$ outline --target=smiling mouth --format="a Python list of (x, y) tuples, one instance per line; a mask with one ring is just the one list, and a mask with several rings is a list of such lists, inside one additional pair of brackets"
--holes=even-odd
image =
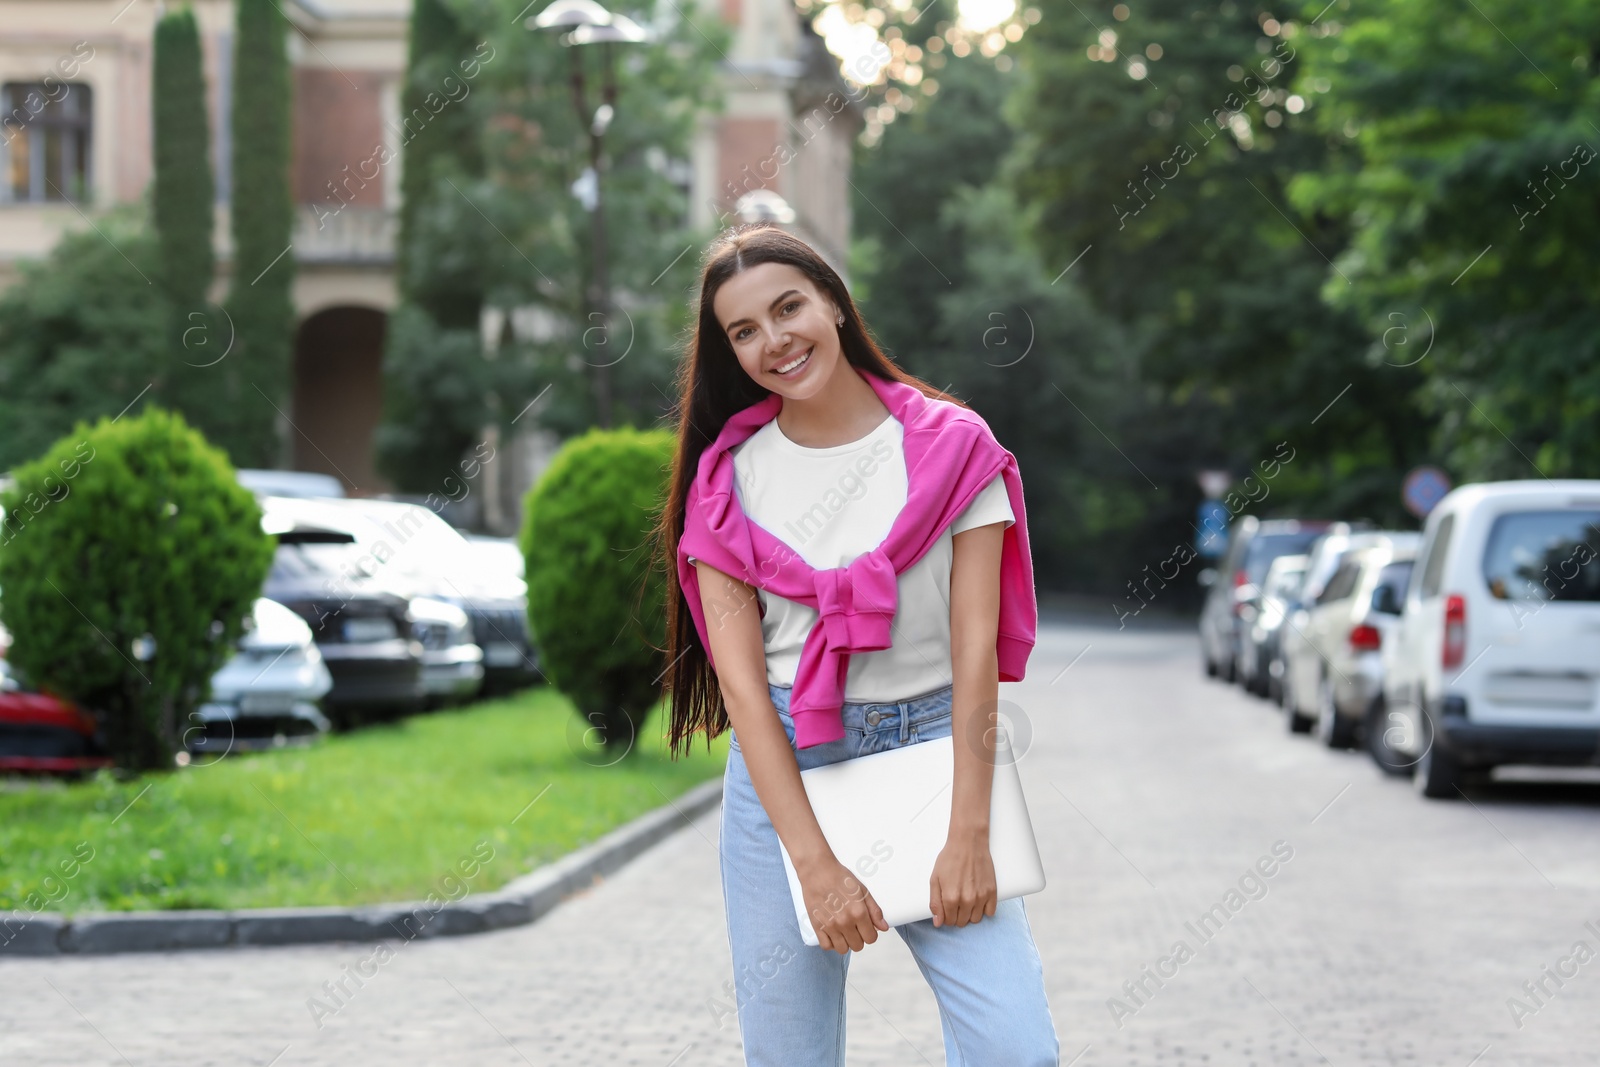
[(800, 356), (772, 369), (774, 373), (781, 376), (787, 376), (797, 371), (807, 363), (814, 350), (814, 346)]

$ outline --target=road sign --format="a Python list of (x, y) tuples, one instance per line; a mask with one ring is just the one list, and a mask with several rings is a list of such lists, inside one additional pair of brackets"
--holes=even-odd
[(1402, 497), (1405, 507), (1418, 518), (1425, 518), (1452, 488), (1451, 480), (1445, 472), (1435, 466), (1425, 465), (1414, 468), (1406, 475), (1402, 488)]
[(1197, 553), (1203, 558), (1212, 559), (1220, 558), (1226, 548), (1228, 524), (1231, 513), (1221, 500), (1209, 499), (1202, 502), (1198, 507), (1195, 547)]

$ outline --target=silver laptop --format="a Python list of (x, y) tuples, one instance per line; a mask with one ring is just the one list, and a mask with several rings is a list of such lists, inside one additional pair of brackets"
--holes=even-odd
[[(868, 888), (890, 927), (930, 918), (931, 877), (935, 861), (947, 842), (954, 771), (953, 739), (946, 736), (802, 771), (802, 782), (821, 829), (836, 858)], [(999, 901), (1044, 889), (1045, 876), (1016, 766), (1005, 731), (999, 730), (993, 779), (989, 839)], [(819, 945), (793, 862), (779, 839), (800, 930), (806, 945)]]

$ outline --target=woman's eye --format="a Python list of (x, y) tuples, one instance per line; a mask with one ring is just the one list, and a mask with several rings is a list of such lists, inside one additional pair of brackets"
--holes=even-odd
[[(786, 312), (791, 308), (796, 308), (800, 306), (801, 301), (791, 301), (780, 308), (780, 313)], [(742, 341), (749, 328), (743, 328), (737, 332), (734, 338), (735, 341)]]

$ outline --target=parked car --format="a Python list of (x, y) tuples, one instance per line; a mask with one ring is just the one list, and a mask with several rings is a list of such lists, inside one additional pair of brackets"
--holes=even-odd
[(329, 511), (345, 514), (344, 526), (388, 569), (403, 577), (416, 592), (460, 606), (471, 618), (473, 638), (483, 649), (484, 690), (497, 692), (523, 687), (542, 680), (527, 618), (526, 586), (520, 575), (509, 573), (504, 565), (485, 564), (482, 550), (427, 507), (403, 502), (365, 499), (328, 502)]
[(1312, 542), (1331, 525), (1327, 522), (1288, 519), (1263, 521), (1253, 516), (1242, 516), (1231, 526), (1228, 548), (1218, 568), (1201, 572), (1200, 581), (1209, 586), (1200, 617), (1200, 635), (1203, 661), (1207, 676), (1220, 676), (1231, 682), (1239, 679), (1240, 642), (1255, 618), (1261, 584), (1273, 560), (1281, 556), (1304, 553)]
[(1314, 724), (1321, 655), (1320, 650), (1311, 644), (1310, 631), (1311, 612), (1324, 594), (1327, 586), (1349, 553), (1388, 544), (1385, 532), (1371, 529), (1369, 524), (1340, 523), (1335, 524), (1313, 543), (1308, 553), (1307, 571), (1295, 602), (1286, 615), (1279, 643), (1280, 706), (1284, 712), (1286, 725), (1290, 732), (1306, 732)]
[(1279, 556), (1271, 563), (1262, 584), (1262, 595), (1246, 638), (1241, 645), (1240, 670), (1246, 689), (1277, 702), (1281, 683), (1281, 664), (1277, 655), (1284, 620), (1296, 599), (1305, 574), (1308, 557), (1303, 554)]
[(410, 599), (410, 613), (413, 633), (422, 644), (424, 661), (424, 683), (429, 703), (436, 706), (469, 700), (481, 691), (485, 673), (483, 648), (475, 641), (471, 617), (455, 604), (429, 597), (418, 596)]
[(329, 716), (339, 728), (424, 709), (427, 694), (423, 676), (423, 645), (411, 632), (410, 600), (376, 577), (376, 567), (349, 533), (295, 517), (281, 498), (267, 498), (263, 526), (278, 537), (278, 545), (262, 594), (292, 610), (308, 624), (334, 683), (324, 700)]
[(339, 478), (323, 473), (269, 469), (242, 468), (235, 471), (238, 482), (260, 497), (270, 496), (304, 498), (342, 498), (346, 496), (344, 485)]
[[(373, 536), (370, 521), (353, 501), (263, 498), (263, 506), (277, 524), (292, 523), (336, 536), (347, 552), (344, 571), (362, 576), (371, 586), (397, 595), (407, 600), (407, 632), (421, 644), (422, 675), (426, 704), (435, 705), (473, 698), (483, 686), (485, 654), (476, 637), (470, 616), (453, 601), (462, 582), (443, 583), (429, 573), (429, 559), (450, 558), (451, 544), (402, 544), (417, 539), (415, 531), (420, 519), (385, 532), (387, 539)], [(460, 537), (447, 527), (447, 532), (459, 541)]]
[(525, 560), (521, 547), (515, 538), (468, 533), (463, 535), (476, 554), (479, 565), (491, 572), (498, 570), (505, 574), (513, 575), (519, 579), (525, 579)]
[(1600, 511), (1600, 480), (1532, 480), (1462, 485), (1448, 494), (1430, 514), (1386, 670), (1384, 691), (1388, 720), (1406, 728), (1388, 730), (1392, 750), (1415, 761), (1414, 779), (1419, 792), (1428, 797), (1453, 797), (1463, 779), (1503, 764), (1588, 765), (1600, 754)]
[(1340, 521), (1332, 523), (1308, 548), (1307, 572), (1300, 591), (1301, 602), (1315, 601), (1338, 566), (1339, 558), (1346, 550), (1378, 544), (1379, 540), (1366, 535), (1376, 532), (1374, 527), (1366, 521)]
[[(1305, 637), (1289, 674), (1296, 679), (1287, 715), (1293, 720), (1307, 720), (1328, 747), (1347, 748), (1355, 746), (1373, 703), (1382, 692), (1382, 649), (1397, 620), (1400, 601), (1421, 537), (1417, 532), (1385, 532), (1376, 543), (1344, 552), (1337, 569), (1306, 616)], [(1289, 728), (1297, 731), (1301, 723), (1291, 720)]]
[(45, 773), (79, 777), (99, 768), (112, 766), (112, 759), (104, 752), (95, 719), (71, 701), (31, 689), (24, 674), (10, 665), (5, 655), (11, 643), (9, 633), (0, 625), (0, 773)]
[(315, 642), (310, 626), (295, 612), (273, 600), (261, 596), (253, 605), (250, 628), (240, 639), (237, 652), (212, 676), (209, 697), (195, 712), (195, 723), (185, 731), (184, 746), (192, 755), (217, 754), (311, 742), (332, 728), (318, 704), (333, 689), (333, 678)]

